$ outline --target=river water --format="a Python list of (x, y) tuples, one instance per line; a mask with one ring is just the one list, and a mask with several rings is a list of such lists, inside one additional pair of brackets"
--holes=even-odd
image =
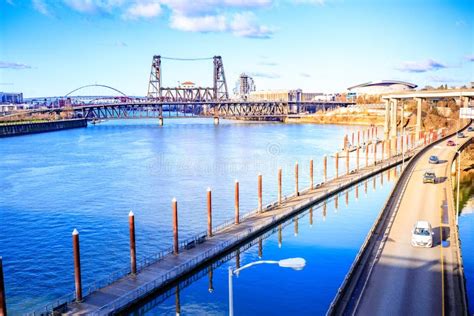
[(250, 242), (224, 258), (214, 263), (163, 293), (149, 299), (130, 311), (129, 315), (228, 315), (228, 267), (233, 269), (258, 260), (277, 260), (299, 257), (306, 259), (306, 265), (300, 272), (273, 264), (256, 265), (240, 272), (238, 277), (233, 277), (234, 307), (235, 315), (324, 315), (349, 269), (375, 219), (393, 186), (399, 170), (392, 169), (368, 180), (351, 189), (305, 211)]
[[(283, 167), (283, 194), (291, 194), (294, 187), (294, 163), (298, 160), (300, 168), (300, 189), (309, 186), (308, 166), (310, 159), (314, 158), (315, 182), (322, 181), (322, 155), (330, 155), (342, 146), (343, 136), (358, 128), (327, 125), (287, 125), (275, 123), (247, 123), (221, 120), (219, 127), (206, 119), (168, 119), (163, 127), (158, 127), (155, 120), (113, 121), (81, 129), (0, 139), (0, 254), (3, 258), (8, 308), (11, 315), (30, 311), (74, 290), (71, 233), (75, 227), (80, 231), (82, 271), (84, 287), (128, 265), (128, 211), (134, 210), (136, 223), (138, 259), (152, 255), (172, 244), (171, 198), (176, 197), (179, 204), (180, 239), (190, 237), (206, 230), (206, 189), (211, 186), (213, 193), (213, 220), (217, 225), (233, 216), (234, 181), (239, 178), (242, 213), (257, 207), (257, 173), (263, 173), (263, 204), (276, 200), (277, 167)], [(296, 238), (288, 225), (283, 232), (285, 243), (281, 250), (275, 244), (275, 234), (263, 240), (265, 256), (279, 257), (304, 254), (309, 264), (302, 272), (278, 271), (279, 279), (272, 279), (258, 268), (245, 274), (245, 280), (269, 279), (274, 283), (259, 284), (258, 289), (267, 289), (278, 280), (284, 283), (287, 277), (298, 284), (307, 282), (314, 276), (315, 294), (306, 293), (306, 299), (321, 302), (313, 311), (324, 311), (334, 294), (388, 194), (391, 185), (386, 176), (386, 184), (356, 203), (349, 202), (350, 207), (345, 209), (343, 196), (339, 200), (340, 213), (327, 206), (327, 221), (320, 225), (321, 213), (315, 210), (315, 224), (309, 229), (307, 216), (301, 219), (300, 232)], [(209, 298), (191, 290), (204, 281), (198, 281), (182, 293), (184, 306), (188, 296), (194, 298), (188, 306), (206, 306), (217, 314), (224, 312), (226, 292), (222, 290), (226, 271), (224, 266), (215, 271), (216, 285), (215, 296)], [(291, 287), (284, 291), (290, 303), (302, 304), (299, 295), (302, 287)], [(242, 254), (242, 263), (252, 260), (256, 256), (254, 247)], [(253, 293), (242, 283), (236, 285), (241, 293)], [(254, 307), (241, 305), (239, 313), (252, 312)], [(329, 177), (334, 174), (333, 159), (328, 160)], [(166, 302), (156, 310), (167, 311), (170, 304)], [(243, 300), (242, 294), (236, 294), (236, 300)], [(214, 302), (206, 305), (206, 298)]]
[(464, 270), (466, 282), (466, 287), (468, 299), (470, 314), (474, 314), (474, 195), (468, 201), (462, 210), (459, 220), (459, 234), (461, 241), (461, 248), (463, 259)]

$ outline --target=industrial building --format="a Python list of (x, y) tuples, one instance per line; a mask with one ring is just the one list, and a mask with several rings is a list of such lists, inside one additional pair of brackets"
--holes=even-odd
[(295, 90), (277, 90), (257, 91), (251, 92), (249, 96), (248, 100), (253, 101), (313, 101), (319, 96), (323, 95), (322, 93), (308, 92), (303, 92), (300, 88)]

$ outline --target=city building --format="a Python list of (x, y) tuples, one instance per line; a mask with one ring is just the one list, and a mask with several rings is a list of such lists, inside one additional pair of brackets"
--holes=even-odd
[(0, 103), (5, 104), (18, 104), (23, 103), (23, 93), (16, 93), (0, 92)]
[(418, 86), (415, 84), (401, 81), (391, 80), (384, 80), (380, 81), (373, 81), (361, 84), (347, 88), (348, 92), (347, 96), (349, 100), (356, 98), (361, 95), (379, 95), (387, 93), (403, 91), (413, 90)]
[(252, 101), (311, 101), (316, 100), (319, 96), (323, 95), (322, 93), (308, 92), (303, 92), (300, 88), (295, 90), (277, 90), (255, 91), (251, 92), (248, 99)]

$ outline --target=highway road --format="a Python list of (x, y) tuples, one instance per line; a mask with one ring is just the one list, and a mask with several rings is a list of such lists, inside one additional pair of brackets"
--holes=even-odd
[[(447, 147), (445, 141), (439, 145), (433, 147), (419, 159), (409, 180), (401, 200), (386, 242), (367, 282), (354, 314), (361, 315), (444, 315), (446, 305), (453, 305), (452, 300), (447, 297), (455, 292), (446, 293), (446, 282), (453, 278), (451, 271), (457, 267), (456, 249), (457, 245), (451, 230), (455, 225), (451, 188), (447, 179), (450, 172), (450, 162), (453, 157), (457, 147)], [(433, 248), (420, 248), (411, 246), (411, 232), (416, 221), (425, 220), (430, 222), (434, 230)], [(434, 184), (423, 184), (423, 173), (428, 170), (433, 170), (436, 174), (438, 183)], [(440, 160), (440, 164), (428, 164), (428, 157), (436, 154)], [(468, 137), (463, 139), (451, 138), (458, 144), (465, 141), (474, 136), (472, 132), (465, 133)]]

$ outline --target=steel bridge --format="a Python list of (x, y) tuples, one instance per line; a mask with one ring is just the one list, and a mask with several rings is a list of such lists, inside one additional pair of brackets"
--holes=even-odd
[[(152, 60), (147, 97), (130, 97), (123, 92), (110, 86), (102, 84), (86, 85), (73, 90), (65, 95), (56, 107), (36, 110), (19, 113), (20, 115), (42, 113), (69, 113), (71, 118), (85, 118), (91, 120), (145, 118), (159, 118), (159, 124), (163, 125), (163, 118), (192, 117), (213, 117), (216, 124), (220, 118), (229, 118), (253, 120), (281, 120), (290, 115), (302, 115), (306, 113), (314, 113), (319, 110), (331, 110), (338, 107), (343, 107), (355, 103), (347, 102), (302, 101), (297, 95), (288, 95), (287, 100), (262, 100), (258, 101), (232, 100), (229, 97), (222, 58), (221, 56), (189, 59), (166, 57), (155, 55)], [(163, 60), (193, 61), (200, 60), (213, 60), (213, 87), (191, 87), (187, 86), (173, 87), (163, 87), (162, 83), (163, 75), (161, 65)], [(76, 92), (87, 87), (100, 87), (109, 89), (119, 94), (119, 97), (95, 97), (85, 104), (84, 97), (71, 96)]]
[(160, 119), (160, 125), (165, 117), (171, 118), (192, 117), (235, 118), (265, 120), (279, 120), (293, 114), (313, 113), (319, 110), (331, 110), (338, 107), (344, 107), (351, 103), (343, 102), (322, 102), (318, 101), (304, 102), (289, 101), (285, 102), (273, 102), (225, 101), (203, 102), (159, 102), (147, 100), (137, 100), (139, 101), (103, 104), (96, 104), (77, 106), (67, 109), (51, 109), (50, 112), (73, 111), (75, 117), (86, 118), (92, 120), (105, 119), (155, 118)]

